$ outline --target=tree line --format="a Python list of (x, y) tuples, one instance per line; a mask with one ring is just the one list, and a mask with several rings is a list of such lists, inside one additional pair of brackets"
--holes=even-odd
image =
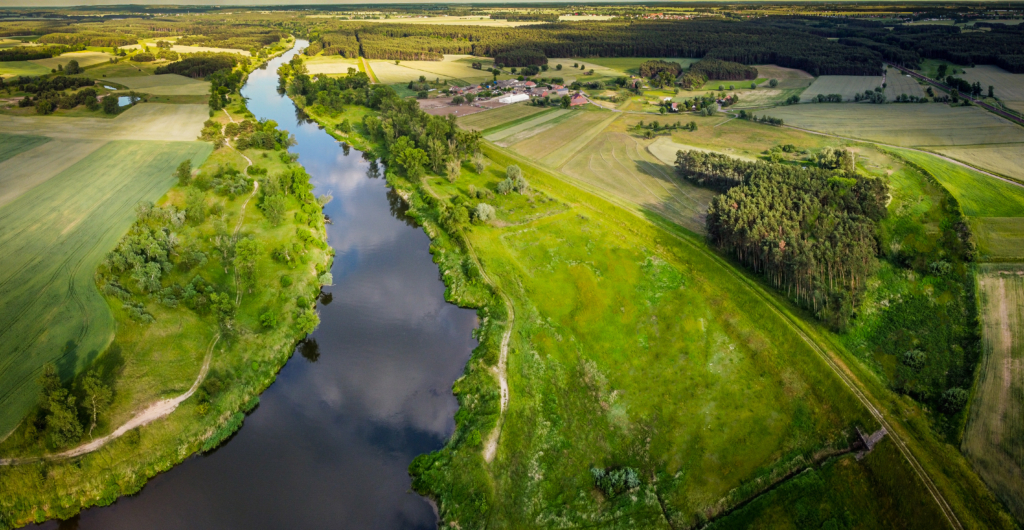
[(677, 153), (677, 171), (685, 180), (725, 192), (712, 200), (706, 221), (709, 239), (716, 247), (733, 256), (835, 329), (844, 329), (853, 317), (865, 289), (866, 279), (875, 271), (877, 248), (875, 237), (878, 221), (886, 217), (887, 183), (882, 180), (862, 177), (852, 171), (852, 155), (829, 149), (818, 158), (819, 167), (807, 168), (775, 163), (749, 162), (714, 153), (683, 151)]

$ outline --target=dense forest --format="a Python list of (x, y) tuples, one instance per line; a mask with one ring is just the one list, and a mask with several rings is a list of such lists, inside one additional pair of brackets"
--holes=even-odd
[(188, 56), (182, 60), (158, 67), (154, 73), (159, 74), (176, 74), (194, 78), (205, 78), (218, 71), (232, 69), (239, 63), (239, 56), (235, 54), (225, 53), (200, 52)]
[(776, 163), (746, 162), (723, 155), (693, 151), (680, 151), (677, 155), (677, 169), (682, 177), (697, 184), (726, 191), (711, 201), (706, 222), (709, 240), (719, 248), (735, 257), (835, 329), (845, 329), (852, 318), (866, 286), (866, 280), (875, 271), (877, 248), (875, 236), (878, 221), (886, 216), (887, 183), (883, 180), (861, 177), (852, 171), (852, 158), (844, 151), (828, 150), (819, 157), (819, 168), (804, 168)]

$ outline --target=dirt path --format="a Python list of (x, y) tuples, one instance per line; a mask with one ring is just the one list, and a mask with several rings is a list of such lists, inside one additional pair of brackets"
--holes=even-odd
[(220, 337), (219, 332), (213, 340), (207, 350), (200, 373), (188, 391), (176, 397), (155, 402), (109, 434), (72, 449), (59, 453), (38, 457), (0, 459), (0, 465), (17, 465), (44, 460), (49, 461), (70, 458), (96, 451), (111, 441), (120, 437), (131, 430), (148, 424), (154, 421), (169, 415), (183, 402), (193, 395), (207, 375), (212, 359), (213, 350)]
[[(504, 416), (509, 400), (509, 393), (507, 379), (507, 366), (508, 348), (514, 324), (514, 308), (507, 296), (499, 291), (508, 312), (507, 328), (504, 333), (501, 341), (498, 365), (493, 369), (499, 382), (500, 390), (500, 415), (496, 426), (493, 431), (489, 434), (484, 446), (483, 454), (486, 462), (491, 462), (495, 457), (499, 439), (503, 424)], [(482, 274), (487, 277), (482, 268), (480, 269)]]
[(379, 84), (379, 80), (377, 79), (368, 62), (365, 58), (361, 57), (360, 56), (360, 60), (365, 72), (370, 79), (372, 83)]

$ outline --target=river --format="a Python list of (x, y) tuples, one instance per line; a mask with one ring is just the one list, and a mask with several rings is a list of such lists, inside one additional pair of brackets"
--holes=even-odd
[(404, 216), (401, 202), (355, 148), (347, 151), (317, 125), (299, 118), (291, 101), (277, 92), (276, 68), (307, 44), (298, 40), (296, 48), (251, 74), (242, 92), (256, 117), (271, 119), (295, 135), (298, 143), (291, 149), (312, 177), (316, 195), (330, 193), (335, 198), (324, 209), (334, 223), (327, 227), (329, 244), (337, 251), (332, 270), (335, 285), (325, 288), (318, 304), (321, 326), (298, 348), (237, 434), (211, 454), (194, 456), (150, 481), (139, 494), (119, 499), (112, 506), (88, 509), (70, 521), (45, 523), (40, 529), (208, 529), (350, 528), (369, 529), (436, 528), (436, 516), (427, 500), (412, 492), (407, 466), (416, 455), (441, 448), (453, 431), (457, 403), (450, 390), (477, 343), (470, 335), (477, 323), (475, 313), (444, 302), (444, 285), (428, 251), (429, 238)]

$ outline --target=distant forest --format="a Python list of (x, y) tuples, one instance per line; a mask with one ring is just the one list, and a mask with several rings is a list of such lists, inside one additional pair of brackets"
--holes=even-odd
[(697, 57), (730, 61), (747, 65), (771, 63), (804, 70), (814, 75), (879, 75), (883, 60), (916, 68), (924, 58), (946, 59), (959, 64), (996, 64), (1012, 71), (1024, 71), (1024, 26), (993, 27), (990, 31), (961, 33), (957, 26), (897, 26), (891, 30), (874, 21), (812, 17), (769, 17), (751, 21), (709, 20), (677, 21), (613, 21), (561, 22), (520, 27), (497, 27), (393, 24), (349, 22), (320, 22), (307, 28), (312, 45), (307, 53), (350, 56), (360, 55), (372, 59), (399, 60), (441, 60), (444, 54), (469, 54), (492, 57), (514, 54), (522, 50), (534, 50), (548, 57)]

